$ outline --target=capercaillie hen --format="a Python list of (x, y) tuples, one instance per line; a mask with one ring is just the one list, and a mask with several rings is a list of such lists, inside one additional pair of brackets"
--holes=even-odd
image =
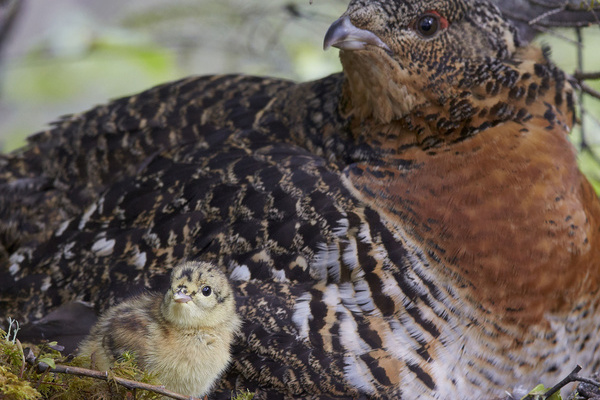
[(492, 399), (542, 382), (549, 386), (580, 363), (589, 373), (600, 364), (600, 201), (576, 166), (575, 153), (567, 139), (573, 120), (573, 93), (564, 73), (550, 62), (547, 51), (521, 42), (516, 32), (495, 7), (481, 0), (352, 0), (345, 14), (326, 32), (325, 47), (339, 47), (344, 72), (308, 83), (236, 75), (187, 78), (63, 119), (47, 131), (31, 137), (28, 146), (0, 159), (0, 203), (2, 251), (0, 314), (34, 324), (48, 313), (81, 299), (100, 311), (143, 288), (160, 288), (171, 267), (186, 259), (212, 262), (221, 266), (231, 279), (243, 325), (241, 338), (234, 344), (232, 366), (220, 383), (214, 398), (228, 398), (230, 389), (243, 388), (256, 392), (256, 398), (321, 398)]

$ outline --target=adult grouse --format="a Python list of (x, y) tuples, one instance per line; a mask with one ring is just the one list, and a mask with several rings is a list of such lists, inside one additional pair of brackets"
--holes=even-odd
[(352, 0), (346, 13), (328, 30), (324, 45), (338, 47), (345, 72), (303, 84), (276, 79), (240, 76), (194, 77), (171, 83), (63, 119), (51, 129), (32, 137), (26, 148), (1, 158), (0, 217), (1, 223), (0, 314), (31, 323), (76, 300), (88, 301), (99, 311), (145, 288), (161, 289), (171, 268), (184, 260), (209, 261), (220, 265), (233, 281), (244, 332), (234, 346), (232, 368), (221, 381), (217, 397), (228, 398), (231, 387), (254, 390), (257, 399), (279, 397), (335, 398), (472, 399), (492, 398), (542, 382), (549, 385), (581, 363), (590, 372), (600, 364), (600, 202), (577, 167), (574, 150), (566, 139), (573, 120), (573, 94), (563, 72), (549, 61), (547, 52), (521, 42), (516, 32), (493, 5), (481, 0)]

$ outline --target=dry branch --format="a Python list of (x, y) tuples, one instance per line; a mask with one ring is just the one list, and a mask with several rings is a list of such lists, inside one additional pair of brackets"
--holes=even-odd
[(504, 15), (508, 18), (518, 27), (521, 34), (526, 40), (531, 40), (539, 31), (547, 31), (548, 28), (580, 28), (600, 24), (600, 1), (596, 0), (492, 0), (502, 11)]
[(55, 369), (48, 367), (46, 371), (54, 373), (61, 373), (93, 378), (107, 381), (114, 382), (130, 390), (136, 389), (140, 389), (149, 391), (178, 400), (201, 400), (190, 396), (185, 396), (166, 389), (162, 386), (151, 385), (136, 381), (113, 376), (107, 371), (99, 371), (76, 367), (61, 365), (56, 365)]
[(579, 81), (586, 80), (595, 80), (600, 79), (600, 72), (587, 72), (577, 71), (573, 74), (573, 78), (574, 78)]
[(582, 82), (579, 83), (579, 84), (583, 92), (595, 98), (600, 99), (600, 92), (592, 88), (586, 84)]
[(570, 383), (575, 382), (580, 382), (584, 383), (589, 384), (596, 387), (600, 387), (600, 382), (596, 381), (596, 380), (579, 376), (578, 373), (582, 368), (581, 366), (577, 365), (575, 369), (566, 377), (557, 384), (544, 393), (544, 398), (546, 399), (556, 393), (562, 388)]

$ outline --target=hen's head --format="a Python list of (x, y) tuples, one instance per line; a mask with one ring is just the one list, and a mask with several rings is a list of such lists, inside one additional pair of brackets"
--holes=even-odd
[(518, 49), (521, 45), (515, 28), (503, 18), (499, 10), (489, 2), (474, 0), (352, 0), (348, 9), (330, 28), (325, 38), (324, 47), (334, 46), (341, 49), (340, 57), (348, 80), (353, 113), (360, 118), (373, 117), (382, 123), (403, 117), (418, 107), (429, 104), (445, 104), (449, 99), (459, 97), (464, 91), (482, 83), (493, 73), (504, 65), (512, 63)]

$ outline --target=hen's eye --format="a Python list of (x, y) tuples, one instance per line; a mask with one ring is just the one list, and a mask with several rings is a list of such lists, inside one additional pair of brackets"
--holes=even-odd
[(204, 286), (201, 291), (204, 296), (207, 297), (211, 295), (212, 291), (211, 287), (209, 286)]
[(417, 27), (419, 32), (424, 36), (431, 36), (437, 32), (438, 28), (438, 23), (437, 19), (433, 16), (429, 15), (425, 15), (419, 19)]
[(423, 37), (428, 38), (434, 36), (440, 29), (444, 29), (448, 26), (448, 22), (445, 18), (440, 16), (438, 12), (432, 11), (428, 11), (417, 18), (415, 22), (414, 29)]

